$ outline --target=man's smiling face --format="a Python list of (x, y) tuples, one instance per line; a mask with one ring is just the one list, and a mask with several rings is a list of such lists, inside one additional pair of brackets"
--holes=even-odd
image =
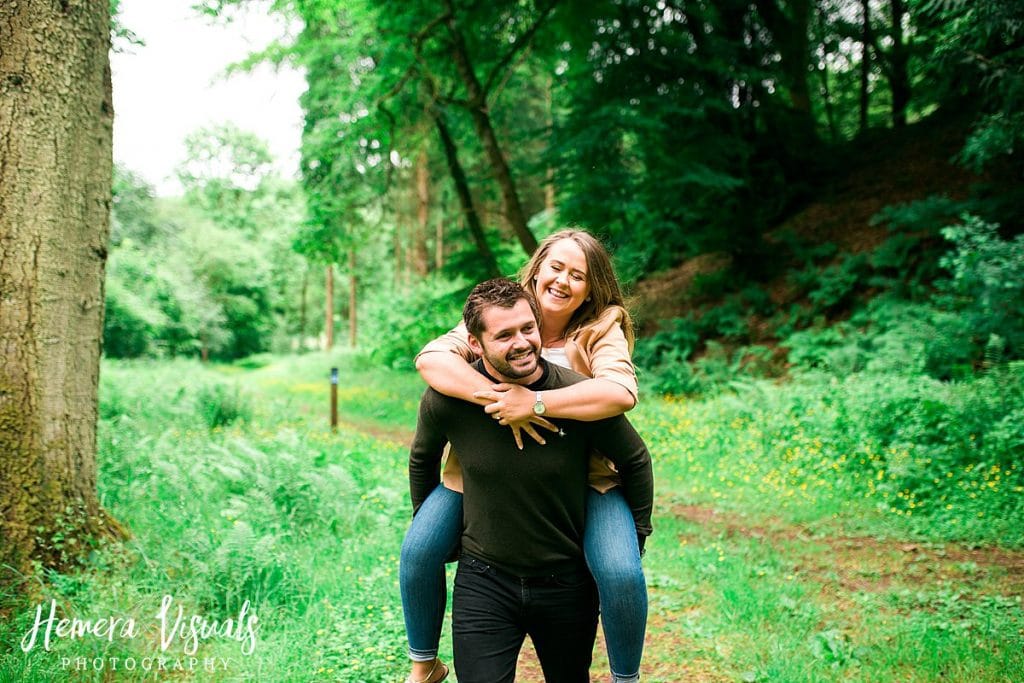
[(504, 308), (500, 306), (489, 306), (481, 312), (484, 328), (479, 339), (470, 334), (469, 341), (471, 348), (482, 357), (488, 370), (500, 378), (516, 383), (527, 384), (539, 378), (541, 371), (539, 364), (541, 345), (539, 328), (531, 306), (527, 300), (520, 298), (512, 308)]

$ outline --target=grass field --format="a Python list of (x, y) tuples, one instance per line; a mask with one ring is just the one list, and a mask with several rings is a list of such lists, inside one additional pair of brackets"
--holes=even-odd
[[(972, 392), (984, 390), (893, 379), (852, 378), (844, 384), (815, 379), (786, 385), (752, 384), (735, 392), (698, 400), (646, 398), (630, 416), (653, 451), (657, 483), (655, 530), (644, 561), (652, 606), (644, 668), (648, 683), (694, 681), (1024, 681), (1024, 562), (1020, 472), (1013, 458), (956, 459), (924, 433), (904, 430), (917, 413), (885, 432), (866, 430), (907, 400), (978, 410)], [(99, 490), (104, 505), (134, 533), (125, 544), (97, 546), (86, 572), (46, 576), (44, 614), (54, 598), (62, 615), (84, 619), (134, 617), (140, 632), (136, 637), (59, 637), (26, 653), (18, 646), (34, 622), (36, 605), (18, 605), (0, 628), (0, 680), (147, 680), (165, 676), (198, 680), (396, 682), (405, 675), (404, 632), (397, 586), (398, 551), (410, 514), (406, 475), (407, 449), (422, 385), (415, 375), (378, 370), (359, 356), (314, 354), (295, 358), (265, 357), (232, 366), (205, 366), (192, 362), (106, 362), (102, 371)], [(155, 617), (166, 595), (189, 616), (219, 620), (258, 615), (258, 637), (250, 653), (241, 628), (192, 642), (180, 632), (163, 651)], [(339, 366), (341, 427), (333, 433), (327, 423), (328, 371)], [(539, 681), (538, 669), (528, 652), (522, 659), (520, 681)], [(606, 657), (598, 644), (591, 680), (606, 680)], [(956, 453), (973, 453), (974, 431), (966, 430)], [(451, 662), (451, 644), (446, 632), (441, 655)], [(933, 427), (955, 433), (948, 420)]]

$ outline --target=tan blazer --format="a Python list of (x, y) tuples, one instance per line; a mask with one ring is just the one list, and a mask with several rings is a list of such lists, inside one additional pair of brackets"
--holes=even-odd
[[(631, 360), (633, 339), (624, 333), (623, 324), (628, 315), (624, 308), (610, 305), (594, 320), (578, 329), (566, 340), (565, 349), (566, 355), (573, 369), (589, 377), (610, 380), (625, 387), (634, 398), (634, 406), (638, 398), (638, 385), (634, 366)], [(467, 341), (468, 331), (461, 321), (456, 328), (428, 343), (417, 356), (432, 352), (449, 352), (458, 354), (470, 363), (477, 359)], [(611, 462), (596, 451), (590, 458), (588, 481), (590, 486), (603, 493), (620, 484), (620, 479)], [(457, 492), (462, 492), (461, 468), (455, 454), (449, 451), (444, 467), (443, 482), (446, 487)]]

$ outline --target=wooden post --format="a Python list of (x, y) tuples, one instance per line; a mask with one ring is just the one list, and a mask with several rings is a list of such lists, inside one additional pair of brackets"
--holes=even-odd
[(330, 374), (330, 425), (333, 431), (337, 431), (338, 421), (337, 401), (338, 397), (337, 393), (338, 379), (338, 367), (332, 367)]

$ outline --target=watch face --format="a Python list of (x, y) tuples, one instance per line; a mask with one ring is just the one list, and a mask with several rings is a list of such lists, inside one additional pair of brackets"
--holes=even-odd
[(541, 415), (545, 412), (546, 408), (545, 404), (541, 401), (537, 401), (534, 405), (533, 409), (536, 415)]

